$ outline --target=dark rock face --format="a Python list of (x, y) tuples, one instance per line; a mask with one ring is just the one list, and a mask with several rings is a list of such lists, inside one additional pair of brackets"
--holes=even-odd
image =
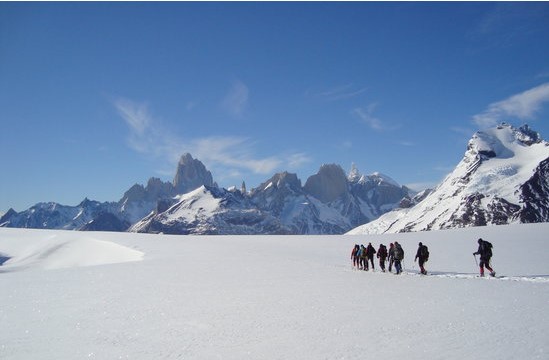
[(0, 227), (4, 226), (6, 227), (10, 224), (11, 220), (11, 219), (16, 217), (18, 213), (12, 208), (10, 208), (4, 215), (0, 217)]
[(326, 203), (334, 201), (339, 197), (349, 191), (347, 178), (342, 168), (339, 165), (332, 164), (321, 166), (319, 172), (315, 175), (310, 176), (305, 183), (304, 190), (309, 194), (320, 200), (321, 202)]
[[(404, 208), (402, 209), (410, 208), (414, 206), (426, 198), (433, 190), (431, 189), (427, 189), (423, 191), (422, 191), (411, 197), (407, 195), (403, 197), (399, 204), (399, 208)], [(410, 189), (405, 189), (406, 192), (410, 193)]]
[(184, 194), (196, 189), (203, 185), (211, 187), (215, 185), (211, 174), (199, 160), (193, 159), (190, 154), (186, 153), (180, 159), (173, 182), (173, 186), (176, 194)]
[(519, 189), (521, 201), (524, 205), (517, 217), (521, 222), (526, 223), (549, 222), (549, 158), (548, 158), (540, 163), (532, 177), (525, 183)]
[(304, 195), (301, 185), (301, 181), (298, 179), (296, 174), (285, 172), (276, 174), (270, 179), (260, 185), (258, 188), (251, 192), (250, 197), (254, 205), (263, 210), (271, 212), (275, 216), (279, 216), (283, 211), (289, 198)]
[(111, 213), (107, 212), (103, 212), (79, 229), (83, 231), (104, 231), (121, 232), (126, 231), (131, 224), (120, 219), (115, 215)]
[(492, 224), (497, 225), (501, 225), (510, 223), (520, 209), (520, 206), (511, 203), (503, 198), (495, 197), (492, 202), (487, 205), (489, 221)]

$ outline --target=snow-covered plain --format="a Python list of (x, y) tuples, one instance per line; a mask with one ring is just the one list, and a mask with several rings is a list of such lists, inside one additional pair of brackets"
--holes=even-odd
[[(533, 224), (489, 227), (401, 234), (357, 236), (171, 236), (125, 233), (104, 233), (12, 229), (0, 228), (0, 359), (367, 359), (549, 359), (549, 353), (549, 264), (546, 259), (549, 224)], [(402, 244), (406, 253), (404, 264), (407, 273), (400, 276), (384, 273), (353, 270), (349, 257), (354, 243), (388, 244), (396, 239)], [(478, 278), (474, 256), (479, 236), (494, 244), (493, 266), (502, 279)], [(419, 240), (430, 247), (431, 259), (426, 265), (432, 276), (419, 276), (412, 260)]]

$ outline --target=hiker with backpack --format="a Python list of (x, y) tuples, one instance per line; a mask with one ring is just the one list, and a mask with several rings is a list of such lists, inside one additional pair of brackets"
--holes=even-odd
[(476, 255), (480, 255), (480, 261), (479, 265), (480, 269), (480, 276), (483, 277), (484, 275), (484, 267), (490, 271), (490, 276), (494, 277), (496, 273), (490, 266), (490, 260), (492, 256), (492, 245), (490, 242), (486, 241), (479, 237), (478, 242), (479, 246), (477, 251), (473, 254), (476, 260)]
[(424, 267), (425, 262), (427, 262), (429, 257), (429, 254), (428, 247), (422, 244), (422, 242), (419, 242), (419, 244), (417, 252), (414, 261), (415, 263), (419, 258), (419, 265), (421, 273), (421, 274), (426, 275), (427, 273)]
[(377, 258), (379, 258), (379, 263), (380, 267), (382, 270), (382, 272), (385, 272), (385, 261), (387, 257), (387, 249), (385, 245), (382, 244), (381, 243), (377, 252)]
[(355, 244), (355, 245), (352, 250), (351, 255), (351, 259), (353, 263), (353, 267), (359, 267), (359, 260), (358, 253), (360, 248), (358, 244)]
[(367, 255), (367, 249), (361, 243), (359, 253), (359, 269), (365, 270), (366, 271), (368, 270)]
[(392, 243), (390, 243), (390, 247), (388, 251), (388, 271), (391, 272), (392, 272), (392, 267), (394, 263), (394, 244)]
[(395, 241), (394, 246), (394, 262), (396, 273), (397, 275), (401, 273), (402, 271), (402, 266), (401, 262), (404, 258), (404, 251), (399, 243)]
[(366, 270), (368, 270), (368, 262), (370, 262), (372, 266), (372, 271), (376, 270), (375, 269), (374, 262), (374, 255), (376, 254), (376, 250), (375, 249), (372, 245), (373, 244), (369, 243), (366, 249), (366, 255), (367, 259), (366, 260)]

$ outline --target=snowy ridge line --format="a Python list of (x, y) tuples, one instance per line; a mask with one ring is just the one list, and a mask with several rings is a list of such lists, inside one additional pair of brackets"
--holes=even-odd
[[(438, 271), (430, 272), (426, 275), (423, 275), (416, 271), (412, 270), (405, 270), (400, 274), (407, 276), (430, 277), (458, 279), (468, 279), (491, 280), (516, 281), (521, 282), (549, 283), (549, 275), (524, 275), (508, 276), (504, 275), (492, 277), (488, 275), (481, 277), (476, 273), (468, 273), (446, 272)], [(397, 275), (393, 272), (383, 272), (376, 269), (372, 272), (371, 270), (366, 271), (352, 267), (347, 271), (354, 272), (361, 272), (369, 274), (384, 275), (384, 274), (391, 275)], [(345, 268), (349, 269), (346, 265)]]

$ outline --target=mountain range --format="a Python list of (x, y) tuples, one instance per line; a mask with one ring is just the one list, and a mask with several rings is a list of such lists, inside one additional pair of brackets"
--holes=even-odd
[(416, 193), (383, 174), (362, 175), (354, 166), (348, 174), (337, 164), (325, 164), (303, 184), (296, 174), (285, 172), (278, 173), (249, 192), (243, 182), (241, 188), (220, 188), (202, 162), (185, 153), (179, 161), (173, 181), (166, 182), (152, 177), (145, 186), (137, 184), (128, 189), (118, 202), (99, 202), (86, 199), (76, 206), (68, 206), (55, 203), (39, 203), (19, 213), (11, 209), (0, 218), (0, 227), (36, 228), (96, 231), (124, 231), (173, 234), (357, 234), (418, 231), (476, 226), (549, 221), (549, 144), (526, 125), (516, 129), (507, 123), (475, 133), (468, 143), (466, 152), (458, 165), (435, 189)]
[(67, 206), (56, 203), (39, 203), (24, 211), (18, 213), (11, 209), (0, 218), (0, 227), (7, 227), (101, 231), (126, 231), (173, 234), (341, 234), (378, 217), (384, 213), (399, 206), (401, 200), (411, 198), (415, 193), (383, 174), (361, 175), (354, 166), (348, 176), (339, 165), (331, 164), (321, 166), (317, 174), (310, 176), (303, 186), (297, 175), (286, 172), (278, 173), (254, 189), (247, 191), (243, 182), (241, 189), (232, 188), (228, 189), (221, 188), (215, 183), (211, 174), (202, 163), (188, 154), (184, 154), (179, 161), (173, 182), (164, 182), (157, 178), (151, 178), (145, 186), (137, 184), (124, 193), (119, 201), (102, 203), (86, 199), (76, 206)]

